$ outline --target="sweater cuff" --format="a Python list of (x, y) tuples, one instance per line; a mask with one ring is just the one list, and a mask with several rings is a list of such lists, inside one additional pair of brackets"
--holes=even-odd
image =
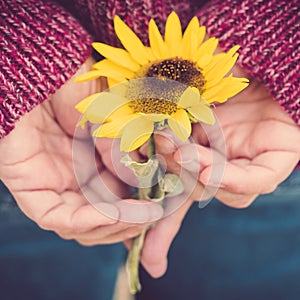
[(300, 126), (300, 32), (299, 28), (300, 20), (300, 13), (298, 0), (292, 0), (288, 1), (280, 0), (263, 1), (259, 0), (254, 1), (250, 0), (237, 0), (231, 1), (227, 0), (212, 0), (197, 14), (201, 23), (207, 27), (208, 34), (218, 38), (220, 42), (220, 47), (227, 50), (234, 45), (241, 45), (238, 64), (250, 74), (256, 78), (265, 85), (272, 95), (288, 113), (295, 122)]
[(61, 7), (51, 1), (31, 0), (10, 0), (1, 2), (0, 7), (0, 91), (0, 138), (8, 134), (14, 127), (15, 122), (23, 115), (45, 100), (72, 76), (91, 53), (91, 38), (77, 21)]

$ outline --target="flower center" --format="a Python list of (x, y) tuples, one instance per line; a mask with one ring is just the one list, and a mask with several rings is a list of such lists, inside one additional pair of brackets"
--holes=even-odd
[(170, 115), (175, 112), (177, 111), (177, 104), (167, 100), (165, 100), (154, 98), (142, 98), (144, 99), (139, 99), (131, 101), (128, 104), (133, 110), (135, 113), (140, 112), (138, 113), (153, 114), (166, 114)]
[(177, 81), (185, 85), (198, 88), (201, 95), (204, 91), (205, 80), (200, 68), (198, 67), (196, 63), (188, 60), (176, 57), (174, 58), (166, 59), (161, 61), (155, 62), (149, 67), (146, 73), (146, 77), (155, 77), (163, 79), (165, 78)]
[[(180, 97), (187, 86), (198, 88), (199, 92), (203, 94), (205, 81), (200, 68), (194, 62), (176, 57), (151, 63), (151, 65), (146, 67), (140, 74), (137, 74), (137, 78), (141, 77), (142, 82), (135, 83), (133, 82), (130, 87), (128, 98), (132, 100), (128, 103), (135, 113), (156, 114), (166, 114), (170, 115), (176, 112), (178, 108), (177, 102), (179, 101)], [(156, 80), (146, 81), (149, 77), (156, 78)]]

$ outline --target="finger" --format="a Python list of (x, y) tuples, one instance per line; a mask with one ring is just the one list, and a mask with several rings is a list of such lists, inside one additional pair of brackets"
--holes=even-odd
[(195, 176), (199, 176), (202, 175), (202, 171), (208, 167), (209, 173), (207, 170), (207, 180), (204, 184), (213, 187), (218, 187), (220, 186), (226, 163), (226, 157), (221, 153), (214, 149), (191, 143), (191, 144), (181, 146), (174, 154), (174, 160), (179, 164), (186, 170), (190, 172)]
[(174, 159), (173, 156), (176, 150), (181, 146), (189, 143), (189, 141), (184, 142), (180, 141), (178, 137), (168, 128), (165, 129), (161, 131), (157, 131), (155, 134), (155, 150), (156, 154), (163, 156), (165, 160), (167, 165), (167, 169), (169, 172), (178, 174), (179, 173), (181, 168), (178, 164)]
[(120, 151), (120, 141), (116, 139), (102, 138), (97, 138), (95, 141), (96, 148), (100, 154), (102, 160), (104, 164), (113, 175), (117, 178), (130, 186), (137, 187), (138, 183), (136, 177), (131, 169), (127, 167), (121, 162), (122, 158), (126, 155), (125, 153)]
[[(288, 151), (295, 152), (299, 154), (300, 134), (300, 129), (286, 113), (285, 111), (278, 107), (278, 103), (272, 102), (274, 105), (273, 110), (268, 110), (272, 120), (275, 115), (278, 119), (280, 115), (284, 115), (284, 122), (282, 121), (275, 120), (263, 122), (258, 123), (255, 131), (255, 135), (245, 141), (250, 151), (254, 151), (260, 153), (274, 150), (279, 151)], [(229, 145), (231, 151), (233, 156), (237, 156), (241, 153), (238, 147), (233, 147), (233, 145)]]
[[(121, 242), (125, 240), (131, 239), (137, 236), (146, 228), (147, 228), (147, 225), (142, 225), (128, 226), (128, 224), (127, 223), (127, 228), (123, 229), (116, 230), (112, 231), (108, 231), (103, 234), (103, 230), (99, 229), (99, 232), (95, 232), (95, 235), (88, 236), (84, 235), (77, 237), (73, 237), (81, 244), (87, 246), (116, 243), (117, 242)], [(105, 226), (103, 227), (107, 227), (109, 226)]]
[[(202, 188), (205, 192), (200, 195), (199, 192), (193, 195), (193, 199), (208, 199), (213, 196), (225, 204), (232, 207), (239, 208), (244, 208), (249, 206), (255, 199), (258, 195), (239, 194), (233, 193), (228, 191), (222, 187), (221, 180), (223, 175), (223, 171), (225, 163), (225, 159), (212, 149), (199, 145), (191, 144), (189, 145), (184, 145), (177, 150), (174, 155), (174, 159), (184, 168), (190, 172), (199, 175), (199, 169), (204, 169), (209, 166), (211, 166), (213, 161), (215, 162), (219, 162), (219, 167), (214, 171), (215, 175), (214, 176), (210, 175), (209, 185), (203, 186), (202, 184)], [(248, 162), (249, 160), (242, 161), (244, 162)], [(221, 169), (220, 166), (224, 166)]]
[(106, 169), (104, 169), (100, 172), (99, 176), (95, 176), (90, 179), (87, 185), (84, 185), (80, 187), (86, 198), (91, 204), (96, 205), (100, 202), (110, 202), (110, 203), (118, 201), (122, 199), (130, 197), (131, 193), (130, 192), (129, 187), (119, 180), (110, 172)]
[[(163, 216), (163, 209), (159, 204), (148, 201), (141, 200), (125, 199), (120, 201), (118, 194), (124, 193), (120, 196), (128, 195), (127, 191), (127, 187), (120, 191), (120, 185), (114, 186), (116, 184), (115, 181), (110, 178), (112, 176), (110, 172), (105, 171), (101, 173), (100, 178), (96, 177), (90, 180), (89, 184), (86, 186), (82, 186), (81, 190), (90, 203), (100, 211), (101, 213), (106, 214), (106, 212), (101, 210), (101, 206), (98, 208), (98, 203), (102, 203), (105, 200), (110, 203), (114, 205), (119, 211), (118, 220), (123, 222), (132, 223), (142, 223), (155, 222)], [(106, 179), (105, 175), (109, 176)]]
[[(239, 164), (237, 159), (234, 164), (230, 162), (226, 163), (222, 180), (221, 187), (232, 193), (241, 194), (262, 194), (269, 193), (275, 190), (278, 184), (286, 178), (296, 166), (299, 159), (298, 154), (294, 152), (280, 151), (269, 151), (260, 154), (252, 160), (246, 165)], [(212, 166), (209, 166), (200, 173), (200, 181), (204, 184), (208, 184)]]
[(89, 240), (94, 241), (103, 239), (110, 235), (114, 235), (121, 232), (125, 231), (129, 229), (136, 228), (136, 230), (140, 230), (141, 228), (145, 228), (150, 225), (148, 224), (139, 224), (131, 223), (117, 222), (117, 223), (110, 225), (99, 226), (90, 230), (89, 231), (76, 233), (72, 232), (62, 231), (58, 233), (63, 236), (66, 239), (76, 239)]
[[(272, 192), (277, 186), (281, 182), (289, 175), (296, 165), (299, 159), (298, 154), (294, 152), (282, 151), (271, 151), (262, 153), (252, 160), (242, 158), (236, 159), (226, 162), (224, 157), (214, 150), (198, 145), (183, 145), (174, 153), (174, 159), (185, 169), (193, 172), (199, 163), (202, 170), (199, 178), (201, 183), (207, 186), (225, 189), (233, 194), (249, 195), (252, 197), (256, 194), (267, 193)], [(195, 147), (198, 151), (192, 151), (190, 147)]]
[[(219, 187), (220, 187), (226, 161), (225, 157), (216, 150), (192, 143), (183, 145), (174, 153), (174, 159), (182, 168), (181, 177), (186, 184), (190, 184), (194, 182), (198, 181), (193, 193), (191, 194), (192, 199), (201, 201), (202, 200), (208, 200), (212, 198), (217, 192)], [(210, 166), (209, 180), (204, 184), (199, 181), (200, 177), (201, 171)], [(189, 177), (189, 180), (185, 180), (187, 176)], [(189, 173), (186, 175), (184, 174)]]
[(126, 239), (128, 240), (124, 240), (123, 243), (127, 250), (129, 250), (131, 248), (133, 241), (132, 239)]
[[(52, 191), (32, 191), (30, 192), (19, 192), (14, 195), (20, 207), (28, 217), (32, 219), (43, 229), (57, 231), (80, 232), (88, 231), (101, 225), (107, 225), (116, 223), (118, 220), (119, 212), (117, 207), (108, 203), (99, 203), (98, 211), (85, 200), (81, 195), (74, 192), (66, 192), (60, 195)], [(99, 212), (99, 206), (105, 214)]]
[(119, 221), (127, 223), (135, 223), (144, 224), (151, 223), (155, 222), (163, 217), (164, 212), (162, 207), (160, 204), (148, 201), (142, 200), (124, 199), (114, 204), (118, 208), (119, 214)]
[(228, 192), (227, 190), (220, 188), (214, 196), (217, 199), (224, 204), (231, 207), (240, 209), (249, 207), (255, 200), (259, 195), (257, 194), (253, 194), (249, 195), (245, 194), (239, 194)]
[(177, 149), (175, 153), (174, 154), (174, 160), (183, 167), (183, 168), (192, 173), (198, 173), (199, 175), (200, 170), (212, 164), (213, 160), (213, 156), (212, 149), (200, 145), (194, 144), (190, 144), (186, 145), (183, 145)]
[(167, 255), (172, 242), (180, 228), (183, 219), (185, 215), (192, 203), (192, 201), (188, 201), (178, 210), (174, 213), (165, 218), (160, 221), (152, 228), (148, 232), (145, 239), (144, 245), (141, 256), (141, 261), (144, 267), (149, 273), (152, 276), (156, 278), (161, 276), (165, 273), (167, 266)]

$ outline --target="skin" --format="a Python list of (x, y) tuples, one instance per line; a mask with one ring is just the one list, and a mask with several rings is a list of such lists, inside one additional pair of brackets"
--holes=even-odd
[[(0, 141), (0, 178), (9, 189), (22, 211), (43, 229), (55, 231), (59, 235), (66, 239), (76, 239), (80, 244), (89, 245), (113, 243), (134, 237), (150, 224), (162, 216), (162, 209), (159, 205), (150, 203), (146, 205), (131, 205), (129, 211), (121, 200), (114, 203), (103, 203), (105, 196), (99, 196), (99, 207), (105, 214), (99, 213), (84, 197), (76, 181), (72, 161), (72, 147), (73, 133), (80, 116), (73, 107), (80, 100), (102, 88), (100, 80), (82, 84), (70, 80), (50, 99), (34, 109), (20, 120), (11, 134)], [(130, 203), (138, 202), (129, 198), (128, 188), (108, 171), (99, 154), (96, 158), (98, 171), (103, 180), (114, 194)], [(84, 175), (83, 184), (89, 189), (93, 189), (92, 182), (99, 175), (92, 173), (88, 167)], [(80, 138), (79, 143), (84, 151), (90, 144), (88, 128)], [(86, 72), (93, 62), (89, 60), (82, 67), (79, 72)], [(139, 216), (131, 223), (120, 221), (133, 216)]]
[[(161, 207), (153, 202), (143, 206), (135, 206), (130, 210), (120, 202), (104, 204), (102, 209), (108, 212), (110, 217), (101, 214), (88, 203), (78, 187), (72, 165), (72, 142), (74, 129), (79, 117), (73, 106), (87, 95), (104, 89), (103, 82), (96, 80), (79, 84), (71, 81), (66, 84), (50, 99), (23, 117), (12, 133), (0, 141), (0, 177), (9, 188), (23, 212), (42, 228), (54, 231), (65, 239), (74, 239), (84, 245), (92, 245), (110, 243), (126, 240), (126, 245), (130, 247), (131, 239), (152, 223), (161, 218), (163, 213)], [(246, 90), (224, 104), (217, 106), (215, 113), (221, 124), (227, 148), (226, 164), (220, 188), (215, 195), (217, 199), (230, 206), (240, 208), (249, 206), (259, 194), (269, 193), (292, 172), (300, 157), (299, 151), (300, 135), (299, 128), (272, 98), (261, 84), (251, 78), (251, 84)], [(182, 168), (194, 174), (195, 163), (200, 166), (197, 186), (189, 199), (172, 214), (160, 220), (147, 233), (141, 259), (146, 270), (154, 277), (162, 276), (167, 269), (167, 253), (185, 215), (193, 201), (200, 201), (204, 186), (209, 182), (209, 176), (212, 165), (212, 152), (219, 149), (209, 149), (208, 141), (201, 126), (194, 124), (193, 131), (194, 144), (183, 144), (178, 147), (162, 136), (156, 136), (156, 151), (165, 157), (169, 171), (176, 173)], [(110, 158), (110, 142), (104, 139), (96, 143), (98, 154), (96, 159), (99, 172), (107, 185), (115, 194), (131, 203), (136, 202), (129, 198), (128, 188), (114, 175)], [(91, 182), (99, 175), (87, 172), (84, 179), (87, 187), (93, 189)], [(89, 145), (88, 130), (82, 134), (80, 142), (83, 148)], [(186, 162), (190, 160), (191, 146), (199, 153), (200, 160), (195, 156), (192, 164)], [(126, 214), (139, 217), (137, 222), (129, 223), (120, 221), (126, 219)], [(90, 59), (78, 73), (88, 71), (92, 62)], [(248, 77), (243, 71), (236, 68), (235, 76)]]
[[(300, 132), (299, 128), (283, 109), (273, 99), (264, 86), (251, 77), (250, 84), (248, 88), (225, 103), (215, 108), (215, 113), (220, 122), (227, 149), (226, 162), (222, 180), (214, 184), (218, 187), (215, 197), (226, 205), (236, 208), (245, 208), (252, 204), (258, 195), (270, 193), (291, 174), (300, 159)], [(181, 167), (194, 173), (194, 164), (200, 164), (197, 192), (193, 194), (191, 199), (173, 215), (158, 222), (156, 226), (147, 234), (142, 256), (142, 262), (149, 273), (154, 277), (160, 277), (165, 273), (167, 265), (167, 256), (170, 246), (180, 227), (181, 223), (193, 200), (200, 200), (204, 185), (209, 184), (209, 176), (212, 169), (212, 152), (219, 150), (209, 148), (208, 141), (201, 126), (197, 123), (193, 128), (193, 134), (194, 144), (186, 144), (176, 147), (161, 135), (156, 138), (157, 143), (156, 151), (165, 157), (168, 162), (168, 167), (171, 172), (178, 173)], [(239, 68), (235, 66), (234, 75), (249, 78), (249, 75)], [(191, 152), (197, 149), (198, 154), (191, 160)], [(209, 134), (214, 134), (213, 129)]]

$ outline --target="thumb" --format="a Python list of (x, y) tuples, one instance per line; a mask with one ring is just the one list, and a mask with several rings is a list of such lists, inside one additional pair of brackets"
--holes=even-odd
[(183, 142), (182, 142), (170, 128), (165, 128), (165, 129), (161, 131), (157, 131), (155, 134), (155, 151), (156, 153), (164, 158), (167, 165), (167, 167), (168, 171), (172, 173), (179, 174), (181, 168), (179, 164), (174, 160), (174, 154), (177, 150), (177, 149), (183, 145), (191, 143), (189, 141)]
[(185, 144), (187, 145), (182, 145), (174, 154), (174, 161), (180, 165), (186, 170), (193, 173), (198, 173), (203, 169), (208, 166), (212, 164), (213, 154), (212, 155), (212, 150), (206, 147), (200, 145), (194, 144)]
[(196, 178), (203, 187), (203, 190), (201, 194), (196, 195), (198, 200), (206, 200), (206, 201), (201, 204), (202, 207), (208, 203), (207, 201), (212, 199), (212, 198), (217, 192), (220, 186), (222, 188), (222, 180), (226, 164), (226, 157), (216, 150), (211, 148), (196, 144), (188, 144), (180, 147), (174, 154), (174, 161), (184, 169)]
[(152, 277), (157, 278), (162, 276), (166, 272), (167, 266), (167, 256), (171, 245), (180, 228), (183, 219), (185, 215), (192, 203), (192, 201), (187, 201), (182, 207), (173, 214), (160, 221), (152, 228), (148, 232), (145, 240), (143, 249), (141, 257), (141, 261), (143, 265), (146, 270)]

